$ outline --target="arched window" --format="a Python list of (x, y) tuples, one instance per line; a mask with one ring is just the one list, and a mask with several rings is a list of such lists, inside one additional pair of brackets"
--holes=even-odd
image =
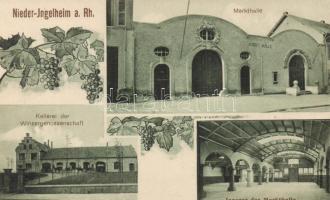
[(160, 57), (164, 57), (169, 55), (169, 49), (167, 47), (159, 46), (161, 47), (156, 47), (154, 50), (155, 55), (159, 56)]
[(326, 38), (327, 53), (328, 60), (330, 60), (330, 36), (329, 34)]
[(244, 51), (240, 53), (240, 58), (244, 60), (248, 60), (250, 57), (250, 53), (246, 51)]
[(206, 29), (202, 29), (200, 32), (200, 37), (204, 40), (205, 40), (209, 41), (214, 40), (215, 36), (215, 32), (214, 30), (209, 28), (204, 28)]

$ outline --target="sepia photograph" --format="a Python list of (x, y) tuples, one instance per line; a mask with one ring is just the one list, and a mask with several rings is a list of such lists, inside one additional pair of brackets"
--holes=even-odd
[(137, 199), (138, 185), (138, 160), (140, 152), (139, 139), (135, 137), (125, 138), (108, 137), (104, 132), (103, 107), (87, 106), (2, 106), (0, 109), (1, 113), (11, 116), (0, 122), (1, 126), (0, 141), (0, 165), (1, 169), (0, 176), (0, 199), (71, 199), (78, 198), (87, 199), (104, 198), (119, 199), (123, 198), (130, 199)]
[(329, 111), (329, 76), (330, 18), (327, 11), (330, 7), (330, 2), (322, 0), (315, 3), (309, 0), (299, 1), (271, 1), (267, 2), (259, 0), (248, 1), (210, 0), (206, 2), (199, 0), (176, 1), (144, 0), (107, 0), (107, 92), (108, 112), (147, 112), (152, 113), (160, 111), (170, 113), (181, 111), (187, 113), (252, 112), (298, 112)]
[(330, 184), (330, 171), (329, 167), (330, 163), (330, 121), (327, 119), (319, 119), (247, 120), (209, 120), (197, 122), (198, 146), (197, 156), (198, 190), (198, 199), (202, 200), (218, 200), (222, 199), (227, 200), (249, 199), (278, 200), (321, 200), (329, 198)]

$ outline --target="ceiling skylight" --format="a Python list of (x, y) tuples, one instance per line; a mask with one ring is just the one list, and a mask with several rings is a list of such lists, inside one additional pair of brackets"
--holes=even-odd
[(257, 141), (261, 144), (264, 144), (270, 142), (281, 140), (294, 140), (302, 142), (304, 142), (304, 138), (302, 137), (295, 136), (291, 136), (285, 135), (287, 136), (275, 136), (264, 138)]
[(293, 155), (291, 154), (296, 155), (305, 155), (305, 153), (298, 151), (284, 151), (277, 153), (278, 156), (285, 155)]

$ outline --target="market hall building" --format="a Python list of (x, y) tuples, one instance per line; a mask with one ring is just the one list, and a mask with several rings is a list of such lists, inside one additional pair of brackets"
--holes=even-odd
[(299, 86), (303, 93), (311, 93), (315, 94), (328, 92), (328, 73), (330, 54), (329, 48), (330, 44), (330, 25), (323, 21), (319, 22), (295, 16), (286, 12), (273, 27), (267, 36), (250, 35), (239, 27), (226, 20), (212, 16), (196, 15), (178, 16), (156, 24), (133, 21), (133, 0), (107, 0), (107, 25), (108, 97), (108, 101), (115, 101), (118, 96), (132, 93), (140, 95), (148, 95), (158, 99), (173, 98), (184, 95), (193, 96), (208, 96), (222, 94), (267, 94), (286, 93), (287, 88)]
[(15, 150), (16, 152), (16, 170), (23, 170), (27, 173), (33, 172), (42, 173), (69, 171), (84, 171), (107, 172), (137, 172), (137, 155), (133, 146), (110, 146), (84, 147), (56, 148), (53, 147), (53, 142), (41, 143), (31, 137), (29, 133), (27, 133), (23, 140), (18, 145)]
[(197, 122), (197, 132), (198, 136), (197, 145), (197, 166), (198, 199), (210, 200), (227, 199), (265, 199), (263, 198), (275, 199), (306, 200), (330, 199), (330, 120), (242, 120), (220, 121), (214, 120), (212, 121), (201, 121)]

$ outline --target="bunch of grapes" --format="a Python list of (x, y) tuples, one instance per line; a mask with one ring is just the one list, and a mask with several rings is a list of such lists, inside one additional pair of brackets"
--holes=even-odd
[(46, 89), (53, 90), (58, 87), (59, 87), (59, 82), (60, 80), (58, 75), (62, 70), (63, 69), (59, 67), (59, 60), (53, 57), (52, 57), (47, 60), (43, 59), (40, 60), (39, 68), (41, 69), (39, 71), (42, 76), (41, 75), (40, 82), (43, 83), (44, 83), (44, 88)]
[(101, 70), (97, 69), (93, 72), (87, 75), (81, 74), (80, 78), (84, 81), (81, 87), (82, 89), (86, 90), (87, 94), (87, 98), (90, 104), (92, 104), (96, 101), (95, 100), (99, 98), (101, 93), (103, 92), (103, 83), (100, 76), (99, 77), (100, 71)]
[(154, 131), (152, 127), (150, 126), (149, 125), (143, 133), (142, 133), (141, 137), (141, 141), (144, 146), (144, 150), (147, 151), (149, 151), (153, 145), (154, 143)]

